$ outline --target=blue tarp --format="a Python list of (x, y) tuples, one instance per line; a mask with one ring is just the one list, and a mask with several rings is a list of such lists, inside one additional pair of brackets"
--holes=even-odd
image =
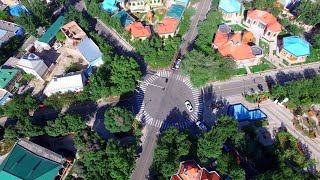
[(233, 13), (240, 12), (241, 8), (241, 3), (237, 0), (220, 0), (218, 7), (220, 9), (226, 12), (227, 13)]
[(256, 121), (263, 120), (267, 118), (267, 115), (264, 113), (259, 109), (252, 110), (248, 110), (244, 105), (240, 104), (236, 104), (234, 105), (230, 105), (228, 109), (228, 115), (233, 117), (235, 120), (240, 121), (246, 121), (244, 120), (252, 121)]
[(19, 17), (19, 12), (22, 11), (27, 12), (29, 14), (31, 13), (23, 6), (17, 5), (15, 6), (10, 6), (10, 14), (13, 16), (15, 16)]
[(301, 56), (310, 55), (310, 44), (306, 41), (302, 39), (297, 36), (291, 36), (289, 37), (284, 37), (283, 40), (283, 47), (284, 49), (292, 54), (297, 57)]

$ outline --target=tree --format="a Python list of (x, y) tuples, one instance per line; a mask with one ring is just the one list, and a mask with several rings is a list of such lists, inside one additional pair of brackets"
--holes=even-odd
[(119, 107), (112, 107), (112, 108), (106, 111), (104, 115), (105, 117), (104, 122), (106, 129), (110, 131), (112, 133), (127, 132), (131, 130), (134, 119), (132, 112), (131, 112), (126, 109)]
[(25, 37), (17, 36), (15, 36), (11, 38), (5, 43), (1, 45), (3, 46), (0, 47), (0, 63), (3, 64), (7, 61), (9, 57), (13, 56), (20, 47)]
[(271, 11), (271, 14), (275, 17), (277, 18), (282, 11), (283, 9), (283, 7), (273, 7)]
[(54, 94), (50, 96), (46, 99), (44, 101), (44, 105), (47, 106), (53, 107), (54, 109), (59, 110), (65, 107), (68, 107), (73, 104), (78, 100), (76, 95), (73, 93), (67, 93), (63, 94)]
[(165, 132), (164, 131), (162, 136), (158, 139), (157, 145), (155, 149), (154, 154), (153, 165), (152, 165), (154, 172), (156, 172), (160, 178), (161, 176), (162, 178), (163, 179), (167, 179), (172, 175), (176, 173), (180, 162), (184, 156), (188, 155), (190, 150), (191, 142), (189, 139), (188, 134), (185, 132), (181, 132), (178, 130), (174, 128), (169, 128)]
[(311, 45), (312, 43), (313, 48), (320, 49), (320, 31), (318, 31), (318, 32), (314, 34), (311, 40)]
[(9, 117), (15, 117), (19, 119), (22, 119), (29, 116), (29, 111), (32, 111), (36, 109), (38, 105), (38, 104), (37, 100), (33, 97), (31, 95), (27, 94), (28, 95), (18, 96), (14, 96), (11, 101), (7, 102), (3, 107), (4, 114)]
[(309, 25), (315, 26), (316, 24), (320, 23), (320, 15), (318, 12), (320, 8), (320, 3), (317, 1), (307, 0), (303, 0), (305, 1), (301, 1), (297, 8), (297, 13), (298, 15), (297, 20)]
[(61, 31), (59, 31), (56, 35), (56, 37), (57, 41), (62, 42), (63, 42), (67, 39), (66, 38), (63, 32)]
[(191, 18), (195, 13), (195, 9), (192, 7), (188, 7), (190, 8), (187, 8), (183, 15), (183, 17), (181, 21), (180, 22), (179, 26), (179, 30), (178, 34), (181, 36), (183, 36), (189, 29), (191, 22)]
[(39, 136), (45, 134), (45, 133), (42, 127), (37, 124), (33, 123), (31, 119), (28, 117), (24, 117), (23, 119), (19, 119), (15, 127), (18, 131), (20, 135), (20, 137), (34, 137)]
[(65, 20), (66, 22), (75, 21), (79, 24), (82, 29), (88, 33), (89, 32), (91, 27), (89, 22), (88, 21), (84, 16), (83, 13), (75, 9), (75, 7), (71, 6), (70, 6), (67, 11), (64, 15), (65, 16)]
[(267, 10), (265, 9), (269, 8), (273, 7), (276, 1), (277, 0), (255, 0), (254, 5), (255, 8), (261, 10)]
[(0, 11), (0, 20), (4, 20), (8, 19), (9, 15), (8, 11), (4, 10), (2, 11)]
[(221, 175), (231, 177), (229, 178), (237, 180), (241, 180), (245, 179), (245, 172), (237, 162), (236, 158), (234, 157), (229, 153), (223, 153), (217, 160), (217, 170), (219, 173)]
[(44, 128), (46, 133), (50, 136), (56, 137), (57, 136), (64, 136), (69, 134), (72, 132), (76, 132), (86, 128), (85, 120), (79, 115), (73, 114), (68, 114), (64, 115), (59, 115), (59, 116), (56, 120), (50, 121), (47, 122), (47, 126)]
[(211, 158), (217, 159), (221, 156), (223, 144), (228, 140), (230, 140), (232, 145), (233, 144), (239, 147), (244, 137), (243, 133), (239, 132), (238, 129), (238, 122), (228, 116), (220, 116), (218, 119), (218, 125), (214, 126), (208, 131), (204, 133), (202, 137), (200, 137), (197, 144), (198, 144), (197, 149), (197, 155), (201, 162), (205, 163)]
[(304, 29), (294, 24), (292, 24), (287, 27), (288, 31), (290, 31), (292, 34), (297, 35), (302, 34), (304, 31)]

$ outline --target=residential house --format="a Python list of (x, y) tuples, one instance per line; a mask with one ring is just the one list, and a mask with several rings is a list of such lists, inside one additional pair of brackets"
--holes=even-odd
[(40, 51), (44, 50), (42, 49), (49, 50), (55, 39), (56, 34), (60, 31), (60, 28), (64, 25), (65, 21), (65, 20), (64, 16), (60, 16), (48, 29), (35, 43), (35, 48)]
[(135, 22), (131, 23), (128, 27), (127, 25), (126, 29), (127, 30), (131, 33), (132, 37), (131, 39), (133, 40), (134, 39), (138, 39), (136, 38), (143, 40), (151, 36), (151, 31), (150, 26), (145, 26), (140, 22)]
[(178, 31), (179, 20), (178, 20), (174, 18), (165, 18), (160, 25), (159, 23), (157, 27), (157, 32), (160, 37), (163, 38), (174, 37)]
[(1, 0), (2, 3), (9, 6), (15, 6), (19, 4), (19, 1), (17, 0)]
[(306, 41), (297, 36), (291, 36), (289, 37), (284, 37), (283, 40), (282, 45), (280, 45), (279, 50), (280, 54), (279, 56), (285, 60), (290, 64), (305, 62), (308, 55), (309, 57), (310, 53), (310, 44)]
[(10, 39), (15, 36), (20, 36), (24, 33), (22, 28), (18, 25), (14, 23), (2, 20), (0, 20), (0, 47)]
[(61, 27), (61, 31), (65, 34), (66, 38), (66, 43), (70, 44), (74, 46), (76, 46), (87, 36), (86, 34), (81, 28), (75, 21), (72, 21), (66, 24)]
[(276, 43), (278, 34), (282, 31), (282, 26), (272, 14), (268, 12), (259, 10), (249, 10), (247, 14), (247, 17), (244, 23), (245, 25), (249, 27), (248, 30), (254, 33), (255, 37), (269, 42), (271, 41)]
[(86, 37), (76, 46), (84, 58), (90, 66), (95, 66), (97, 67), (103, 64), (102, 55), (103, 55), (99, 48), (90, 38)]
[(122, 26), (125, 27), (129, 26), (132, 22), (134, 22), (135, 19), (128, 14), (125, 10), (123, 10), (118, 13), (113, 15), (112, 17), (115, 18), (119, 18)]
[(22, 78), (20, 71), (17, 69), (11, 69), (10, 67), (2, 66), (1, 65), (0, 72), (0, 88), (3, 89), (4, 89), (12, 94), (14, 94), (19, 87), (20, 85), (19, 83)]
[(18, 62), (16, 66), (24, 70), (25, 72), (25, 73), (34, 75), (37, 79), (43, 80), (42, 76), (44, 75), (48, 68), (47, 66), (41, 58), (36, 55), (32, 53), (29, 53), (22, 57), (21, 58)]
[(218, 9), (222, 14), (222, 16), (223, 20), (227, 21), (231, 21), (235, 23), (241, 23), (242, 18), (244, 13), (244, 8), (242, 4), (237, 0), (220, 0), (218, 7)]
[(179, 169), (176, 175), (171, 176), (170, 180), (222, 180), (222, 179), (216, 171), (210, 171), (210, 172), (204, 168), (201, 168), (198, 164), (193, 161), (183, 161), (185, 162), (181, 162), (180, 165)]
[(101, 5), (101, 8), (106, 11), (107, 11), (108, 14), (112, 14), (113, 13), (119, 9), (117, 6), (117, 3), (120, 2), (120, 3), (124, 1), (122, 0), (104, 0)]
[(163, 4), (163, 0), (128, 0), (128, 1), (127, 5), (131, 12), (146, 12), (150, 10), (150, 8), (161, 7)]
[(8, 92), (8, 91), (4, 89), (0, 89), (0, 106), (4, 105), (5, 103), (11, 100), (11, 98), (12, 94)]
[(221, 24), (223, 25), (220, 25), (218, 30), (215, 36), (213, 44), (213, 48), (218, 50), (224, 57), (231, 57), (236, 63), (238, 67), (251, 66), (256, 65), (260, 63), (260, 60), (263, 56), (263, 50), (259, 47), (253, 44), (252, 40), (253, 42), (254, 37), (252, 33), (247, 31), (239, 32), (234, 33), (231, 29), (230, 27), (225, 24)]
[(82, 71), (77, 71), (79, 72), (73, 72), (62, 75), (59, 75), (52, 78), (52, 79), (45, 88), (44, 90), (44, 94), (48, 97), (54, 94), (62, 94), (70, 92), (74, 92), (77, 93), (83, 90), (85, 83), (86, 79)]
[(16, 143), (10, 152), (3, 161), (0, 166), (0, 179), (13, 180), (38, 180), (59, 180), (64, 179), (67, 173), (70, 168), (70, 164), (64, 157), (34, 143), (30, 141), (23, 139), (19, 139)]

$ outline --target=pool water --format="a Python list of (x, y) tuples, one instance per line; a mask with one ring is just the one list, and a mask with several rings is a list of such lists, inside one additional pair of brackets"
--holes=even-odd
[(246, 121), (244, 120), (252, 121), (256, 121), (263, 120), (267, 118), (267, 115), (259, 109), (249, 110), (243, 105), (241, 104), (236, 104), (234, 105), (230, 105), (228, 109), (228, 115), (234, 117), (235, 120), (240, 121)]

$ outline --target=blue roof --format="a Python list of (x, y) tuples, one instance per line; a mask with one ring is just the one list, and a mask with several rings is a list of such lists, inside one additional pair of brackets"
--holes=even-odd
[(233, 117), (235, 120), (240, 121), (244, 121), (246, 120), (251, 121), (255, 121), (262, 120), (266, 118), (268, 116), (259, 109), (252, 110), (248, 110), (244, 105), (240, 104), (236, 104), (234, 105), (230, 105), (228, 109), (228, 115)]
[(188, 4), (189, 0), (176, 0), (176, 2), (180, 2)]
[(86, 37), (86, 38), (82, 40), (82, 42), (77, 45), (77, 47), (81, 53), (86, 59), (89, 63), (90, 63), (97, 59), (102, 57), (102, 53), (99, 48), (90, 38)]
[(184, 8), (186, 7), (179, 5), (176, 4), (172, 5), (172, 6), (171, 10), (168, 11), (166, 15), (166, 16), (175, 18), (176, 19), (180, 20), (180, 18), (181, 18), (184, 11)]
[(2, 98), (1, 96), (0, 102), (0, 106), (2, 106), (5, 101), (9, 98), (9, 96), (13, 95), (8, 92), (6, 92), (6, 93)]
[(283, 40), (283, 48), (295, 56), (299, 57), (300, 56), (310, 55), (310, 44), (306, 41), (302, 39), (297, 36), (292, 36), (288, 37), (284, 37)]
[(10, 8), (10, 15), (18, 17), (21, 15), (19, 15), (20, 11), (26, 12), (27, 14), (31, 14), (30, 13), (24, 6), (16, 5), (17, 6), (12, 6), (8, 7)]
[(112, 17), (119, 18), (120, 18), (121, 24), (123, 27), (126, 27), (130, 25), (134, 20), (135, 19), (130, 16), (130, 14), (129, 16), (125, 10), (123, 10), (118, 13), (112, 16)]
[(241, 8), (241, 3), (237, 0), (220, 0), (218, 7), (220, 9), (226, 12), (227, 13), (231, 13), (240, 12)]
[(116, 4), (116, 0), (104, 0), (101, 5), (101, 8), (109, 13), (109, 14), (114, 12), (114, 11), (118, 10), (118, 7), (114, 4)]

